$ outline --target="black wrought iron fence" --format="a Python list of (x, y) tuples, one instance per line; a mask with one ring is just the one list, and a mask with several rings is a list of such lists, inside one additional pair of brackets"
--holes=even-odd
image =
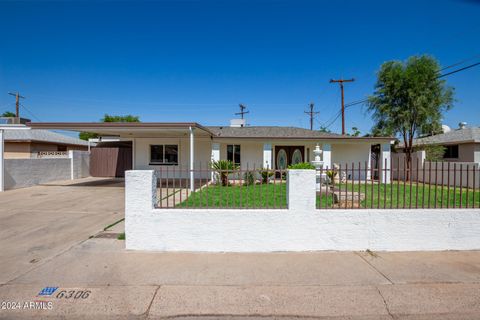
[(480, 194), (479, 190), (480, 174), (479, 165), (475, 163), (433, 162), (421, 162), (417, 159), (409, 163), (398, 160), (391, 163), (385, 161), (380, 168), (372, 168), (368, 162), (339, 165), (331, 169), (323, 169), (317, 170), (317, 196), (316, 201), (318, 209), (334, 208), (345, 209), (360, 208), (385, 209), (452, 208), (480, 208)]
[(164, 167), (156, 171), (157, 181), (157, 208), (231, 208), (254, 209), (278, 209), (287, 207), (286, 192), (286, 170), (279, 170), (251, 168), (227, 170), (215, 170), (208, 166), (204, 168), (192, 170), (176, 167)]

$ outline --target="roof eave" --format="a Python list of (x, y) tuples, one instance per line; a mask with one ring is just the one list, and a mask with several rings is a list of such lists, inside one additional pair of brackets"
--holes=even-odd
[(33, 129), (47, 129), (66, 130), (79, 131), (91, 129), (110, 128), (148, 128), (156, 128), (160, 129), (163, 128), (168, 129), (183, 128), (187, 128), (191, 127), (199, 129), (206, 132), (211, 135), (215, 135), (209, 129), (195, 122), (170, 122), (166, 123), (156, 122), (29, 122), (25, 124)]
[(336, 136), (314, 137), (274, 137), (270, 136), (266, 137), (262, 136), (255, 137), (223, 136), (213, 136), (217, 139), (263, 139), (261, 140), (270, 139), (274, 139), (297, 140), (358, 140), (362, 141), (362, 140), (366, 141), (370, 140), (389, 141), (393, 141), (397, 138), (387, 137), (363, 137), (341, 136)]

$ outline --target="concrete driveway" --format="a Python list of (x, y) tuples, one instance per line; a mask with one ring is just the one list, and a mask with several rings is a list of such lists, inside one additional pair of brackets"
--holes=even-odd
[(122, 180), (103, 178), (88, 178), (72, 181), (65, 181), (27, 188), (13, 190), (0, 193), (0, 284), (4, 284), (22, 275), (67, 250), (75, 244), (85, 240), (101, 231), (108, 225), (124, 217), (124, 185)]

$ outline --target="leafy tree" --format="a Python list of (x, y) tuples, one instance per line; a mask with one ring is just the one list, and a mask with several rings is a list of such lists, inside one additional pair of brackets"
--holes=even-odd
[(96, 133), (86, 132), (80, 132), (79, 135), (79, 139), (87, 141), (90, 139), (98, 138), (98, 135)]
[(351, 136), (356, 136), (354, 137), (360, 136), (361, 133), (357, 127), (352, 127), (352, 132)]
[(331, 133), (331, 129), (330, 131), (327, 127), (321, 126), (319, 129), (320, 132)]
[(0, 116), (5, 117), (16, 117), (16, 114), (12, 112), (8, 111), (6, 111)]
[(103, 118), (100, 120), (103, 122), (140, 122), (139, 118), (138, 116), (128, 115), (118, 116), (105, 114)]
[[(103, 118), (99, 121), (104, 122), (140, 122), (139, 118), (138, 116), (128, 115), (118, 116), (105, 114)], [(80, 132), (79, 134), (79, 138), (83, 140), (88, 140), (91, 138), (96, 138), (99, 136), (95, 133), (85, 132)]]
[(439, 79), (439, 63), (428, 55), (410, 57), (406, 62), (390, 61), (383, 64), (379, 70), (374, 94), (368, 98), (368, 111), (373, 113), (374, 126), (371, 131), (375, 135), (400, 135), (404, 143), (404, 151), (406, 155), (408, 168), (410, 167), (413, 144), (413, 139), (420, 134), (431, 134), (440, 130), (442, 113), (447, 110), (451, 109), (453, 101), (453, 88), (446, 85), (445, 80)]

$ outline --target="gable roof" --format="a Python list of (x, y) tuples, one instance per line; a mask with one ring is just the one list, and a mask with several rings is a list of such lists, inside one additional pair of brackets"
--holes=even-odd
[[(480, 143), (480, 127), (470, 127), (468, 128), (453, 130), (449, 132), (431, 136), (419, 138), (413, 140), (414, 145), (442, 144), (467, 143)], [(402, 142), (399, 146), (403, 146)]]
[(83, 140), (71, 137), (57, 133), (47, 130), (33, 129), (4, 129), (4, 140), (7, 142), (31, 142), (29, 141), (61, 144), (83, 146), (88, 146), (88, 142)]
[(255, 139), (262, 138), (293, 139), (372, 139), (393, 140), (393, 138), (387, 137), (362, 137), (346, 136), (334, 133), (324, 132), (296, 127), (266, 126), (248, 126), (244, 127), (214, 126), (209, 126), (207, 127), (214, 135), (214, 137), (221, 138), (251, 138)]

